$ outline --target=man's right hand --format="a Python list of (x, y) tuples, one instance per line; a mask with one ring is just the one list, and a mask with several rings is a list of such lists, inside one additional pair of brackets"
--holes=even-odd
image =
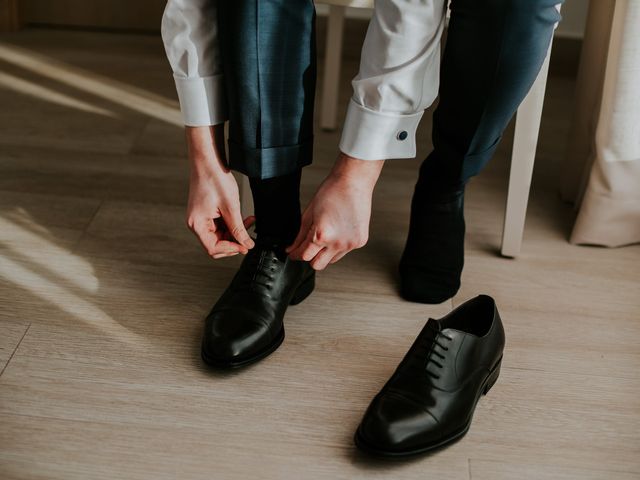
[(255, 220), (253, 216), (243, 219), (241, 215), (238, 185), (230, 170), (226, 166), (224, 144), (224, 128), (221, 124), (216, 126), (186, 127), (186, 133), (190, 167), (190, 177), (189, 196), (186, 221), (188, 226), (195, 234), (209, 255), (215, 259), (235, 255), (239, 253), (246, 254), (255, 244), (246, 230)]

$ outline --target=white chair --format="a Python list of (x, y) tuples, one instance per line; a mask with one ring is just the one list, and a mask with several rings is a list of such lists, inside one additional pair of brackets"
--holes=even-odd
[[(549, 53), (537, 79), (527, 96), (520, 106), (517, 112), (503, 231), (501, 252), (503, 256), (514, 257), (519, 254), (521, 247), (527, 206), (534, 163), (549, 65)], [(373, 8), (373, 0), (316, 0), (316, 3), (330, 4), (327, 30), (320, 124), (322, 129), (333, 130), (337, 127), (338, 97), (345, 13), (346, 7)]]

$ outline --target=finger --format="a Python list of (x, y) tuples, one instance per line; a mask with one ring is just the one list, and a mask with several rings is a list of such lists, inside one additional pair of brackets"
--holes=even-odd
[(192, 230), (196, 237), (199, 241), (204, 249), (209, 254), (214, 251), (214, 248), (217, 242), (216, 234), (211, 230), (211, 222), (204, 221), (204, 222), (194, 224)]
[(330, 262), (333, 257), (335, 256), (336, 252), (335, 250), (331, 250), (327, 248), (323, 248), (313, 259), (310, 263), (311, 267), (315, 270), (324, 270)]
[(302, 260), (302, 254), (313, 241), (314, 233), (314, 228), (309, 228), (306, 232), (305, 237), (299, 242), (297, 246), (288, 253), (290, 257), (295, 260)]
[(213, 255), (213, 258), (216, 259), (224, 258), (233, 256), (238, 255), (239, 252), (235, 252), (233, 253), (224, 253)]
[(310, 261), (325, 247), (322, 245), (320, 245), (311, 241), (311, 242), (303, 244), (303, 247), (300, 254), (300, 258), (304, 261)]
[(229, 212), (222, 212), (225, 223), (234, 239), (239, 243), (248, 249), (253, 248), (255, 244), (249, 235), (247, 231), (238, 206), (234, 206)]
[(348, 253), (350, 252), (346, 251), (342, 251), (335, 255), (334, 256), (330, 261), (330, 262), (328, 263), (333, 264), (337, 262), (341, 259)]
[[(244, 225), (246, 229), (248, 229), (255, 223), (256, 219), (256, 217), (252, 215), (247, 217), (243, 220), (243, 225)], [(228, 230), (225, 230), (222, 236), (223, 239), (226, 240), (234, 241), (235, 240), (231, 234)]]
[(248, 229), (255, 223), (256, 219), (257, 218), (253, 215), (247, 217), (243, 220), (243, 224), (246, 229)]
[(214, 218), (207, 218), (206, 221), (206, 225), (207, 231), (213, 233), (219, 230), (216, 222)]
[(194, 226), (194, 233), (207, 253), (211, 256), (223, 253), (246, 253), (246, 248), (234, 242), (224, 240), (220, 240), (217, 238), (215, 233), (210, 232), (205, 222)]
[(284, 249), (285, 252), (290, 253), (299, 247), (307, 236), (311, 227), (311, 221), (309, 220), (309, 216), (306, 212), (302, 214), (302, 218), (300, 222), (300, 229), (296, 238), (291, 245)]
[(211, 255), (237, 253), (247, 254), (247, 250), (244, 246), (237, 243), (233, 241), (222, 240), (218, 240), (213, 249)]

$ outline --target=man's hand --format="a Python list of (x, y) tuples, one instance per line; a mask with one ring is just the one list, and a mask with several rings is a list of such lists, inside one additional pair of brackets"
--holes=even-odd
[(245, 254), (255, 245), (246, 230), (254, 221), (255, 217), (248, 217), (243, 220), (241, 215), (238, 186), (231, 172), (225, 165), (224, 135), (223, 124), (210, 127), (187, 127), (186, 132), (191, 171), (190, 176), (189, 196), (186, 221), (189, 228), (194, 232), (209, 255), (216, 259), (241, 253)]
[(308, 261), (315, 270), (323, 270), (328, 264), (335, 263), (350, 251), (364, 246), (368, 239), (369, 225), (373, 190), (382, 168), (384, 161), (372, 161), (356, 159), (341, 153), (330, 174), (320, 186), (314, 197), (303, 213), (300, 231), (292, 245), (286, 249), (292, 259)]

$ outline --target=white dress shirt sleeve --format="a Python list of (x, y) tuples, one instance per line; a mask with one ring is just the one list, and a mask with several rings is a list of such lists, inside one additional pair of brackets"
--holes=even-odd
[(185, 126), (203, 126), (223, 123), (227, 118), (223, 79), (218, 42), (217, 13), (217, 0), (168, 0), (162, 19), (161, 32), (167, 56), (172, 68)]
[(352, 81), (354, 93), (349, 105), (340, 143), (340, 150), (353, 157), (366, 160), (379, 160), (391, 158), (413, 158), (416, 154), (415, 132), (425, 109), (431, 105), (437, 96), (439, 80), (441, 38), (444, 26), (447, 1), (443, 0), (376, 0), (374, 13), (369, 25), (362, 51), (359, 74)]

